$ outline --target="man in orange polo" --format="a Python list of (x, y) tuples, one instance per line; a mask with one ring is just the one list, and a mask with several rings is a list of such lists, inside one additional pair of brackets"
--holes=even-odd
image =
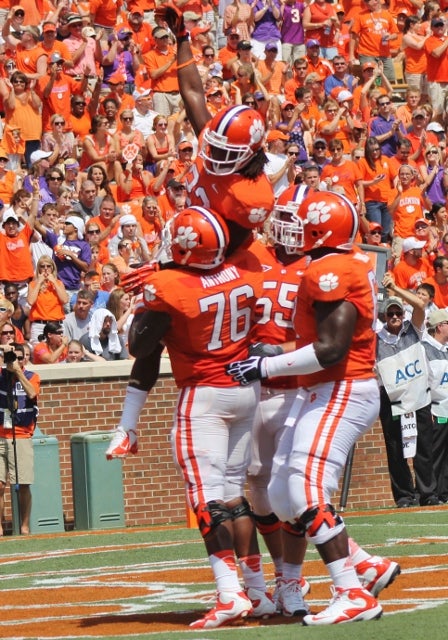
[(428, 92), (433, 109), (433, 119), (436, 119), (444, 110), (444, 103), (448, 89), (448, 37), (446, 34), (446, 25), (443, 16), (433, 17), (430, 24), (431, 28), (431, 35), (425, 42), (424, 47), (424, 51), (426, 55), (427, 63)]
[(149, 52), (143, 56), (143, 59), (152, 83), (153, 95), (153, 107), (156, 112), (163, 115), (168, 116), (180, 110), (179, 106), (180, 98), (179, 87), (177, 77), (177, 68), (175, 48), (169, 42), (169, 34), (167, 30), (161, 27), (156, 27), (152, 33), (155, 43), (155, 47)]

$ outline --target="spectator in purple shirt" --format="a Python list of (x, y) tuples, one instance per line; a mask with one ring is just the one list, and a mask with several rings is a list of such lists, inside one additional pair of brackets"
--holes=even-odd
[(404, 126), (399, 119), (397, 120), (391, 110), (391, 98), (387, 95), (382, 95), (377, 99), (378, 109), (378, 115), (371, 120), (369, 130), (369, 137), (375, 137), (380, 144), (381, 148), (381, 154), (390, 157), (394, 156), (397, 151), (397, 143), (406, 136), (406, 131)]

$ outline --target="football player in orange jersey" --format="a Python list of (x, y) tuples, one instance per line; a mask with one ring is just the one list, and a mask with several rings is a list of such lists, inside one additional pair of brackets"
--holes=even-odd
[[(233, 251), (247, 241), (252, 240), (253, 229), (261, 226), (272, 210), (274, 199), (272, 187), (263, 169), (267, 159), (263, 149), (265, 129), (263, 121), (257, 111), (241, 105), (222, 110), (211, 119), (206, 107), (203, 86), (192, 55), (188, 36), (185, 30), (182, 15), (175, 7), (164, 4), (155, 9), (159, 20), (164, 20), (177, 37), (177, 52), (179, 85), (187, 114), (196, 134), (200, 136), (200, 154), (185, 179), (190, 204), (201, 205), (216, 211), (226, 220), (230, 238), (226, 254), (231, 255)], [(126, 392), (122, 415), (116, 435), (107, 452), (108, 457), (120, 457), (137, 452), (136, 426), (140, 412), (158, 375), (159, 355), (154, 351), (146, 355), (142, 348), (136, 356)], [(135, 292), (145, 279), (144, 274), (135, 273), (130, 275), (131, 281), (129, 287)]]
[(375, 596), (400, 573), (399, 565), (386, 559), (370, 556), (348, 537), (343, 520), (330, 502), (352, 445), (371, 427), (379, 412), (379, 391), (373, 369), (375, 358), (376, 281), (368, 256), (352, 248), (358, 229), (358, 216), (352, 204), (343, 195), (327, 192), (313, 192), (304, 199), (298, 210), (297, 217), (303, 229), (302, 249), (312, 259), (302, 278), (298, 294), (294, 322), (297, 338), (295, 350), (271, 357), (253, 356), (246, 360), (227, 365), (228, 374), (242, 385), (249, 385), (254, 381), (285, 375), (298, 376), (299, 389), (291, 409), (274, 458), (272, 476), (268, 489), (268, 495), (278, 517), (295, 528), (317, 547), (334, 584), (334, 595), (328, 607), (319, 613), (304, 615), (303, 625), (323, 625), (378, 618), (383, 612)]
[[(248, 480), (251, 502), (257, 528), (269, 550), (275, 570), (276, 584), (273, 598), (279, 612), (288, 617), (305, 615), (309, 610), (303, 599), (309, 589), (309, 583), (302, 578), (301, 571), (306, 549), (306, 540), (288, 523), (282, 523), (275, 514), (270, 502), (267, 489), (271, 474), (273, 457), (292, 403), (297, 393), (297, 379), (293, 375), (262, 381), (260, 401), (256, 410), (251, 441), (251, 462), (248, 474)], [(255, 323), (252, 335), (255, 344), (251, 345), (250, 354), (264, 354), (267, 348), (273, 354), (283, 352), (280, 345), (290, 342), (294, 345), (295, 335), (292, 321), (295, 301), (303, 272), (309, 260), (298, 247), (301, 230), (293, 214), (309, 187), (295, 184), (281, 194), (269, 220), (267, 234), (268, 244), (259, 239), (250, 246), (249, 251), (258, 257), (263, 269), (263, 295), (257, 302), (255, 310)]]
[[(219, 215), (201, 207), (189, 207), (175, 216), (168, 224), (171, 236), (170, 247), (173, 260), (178, 267), (154, 272), (147, 280), (143, 293), (144, 303), (153, 320), (142, 318), (147, 332), (142, 336), (137, 330), (130, 337), (130, 347), (133, 353), (142, 346), (146, 352), (158, 348), (160, 333), (159, 317), (165, 329), (163, 337), (171, 360), (174, 378), (179, 391), (172, 437), (174, 457), (185, 481), (188, 501), (196, 515), (217, 585), (217, 604), (211, 611), (191, 625), (195, 629), (214, 628), (249, 615), (256, 617), (268, 617), (275, 614), (275, 605), (266, 591), (253, 516), (244, 494), (244, 487), (250, 455), (250, 440), (253, 417), (259, 398), (260, 384), (242, 387), (225, 374), (224, 365), (232, 359), (247, 356), (255, 304), (262, 292), (262, 269), (257, 257), (244, 250), (236, 251), (231, 258), (224, 258), (229, 239), (226, 224)], [(238, 577), (235, 554), (242, 572), (245, 588), (242, 592)]]
[(263, 147), (265, 132), (265, 124), (259, 112), (244, 105), (231, 106), (220, 111), (212, 118), (207, 109), (202, 82), (192, 53), (188, 34), (185, 29), (182, 14), (169, 3), (156, 8), (156, 12), (167, 24), (176, 37), (179, 86), (187, 115), (199, 140), (199, 156), (186, 178), (186, 184), (191, 204), (204, 206), (216, 211), (225, 219), (230, 231), (229, 253), (251, 236), (251, 230), (261, 226), (271, 212), (274, 202), (272, 187), (263, 170), (267, 160)]

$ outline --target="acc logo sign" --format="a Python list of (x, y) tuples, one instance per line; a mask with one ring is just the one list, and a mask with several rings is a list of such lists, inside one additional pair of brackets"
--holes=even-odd
[(396, 370), (395, 384), (399, 384), (422, 374), (423, 372), (420, 366), (420, 362), (418, 359), (413, 362), (406, 364), (404, 368)]

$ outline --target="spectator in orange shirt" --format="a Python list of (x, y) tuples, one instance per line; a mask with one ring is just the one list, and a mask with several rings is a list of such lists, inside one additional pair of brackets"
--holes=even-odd
[(413, 85), (407, 88), (405, 96), (406, 100), (406, 103), (398, 106), (396, 110), (396, 118), (401, 121), (408, 132), (412, 127), (412, 114), (418, 107), (421, 101), (422, 95), (420, 91)]
[(48, 322), (45, 326), (43, 332), (43, 340), (35, 344), (33, 351), (33, 364), (37, 365), (42, 364), (51, 364), (64, 361), (67, 354), (67, 346), (69, 341), (68, 337), (63, 335), (63, 329), (61, 324), (56, 322)]
[(284, 88), (285, 94), (285, 100), (293, 102), (296, 100), (295, 95), (296, 89), (304, 87), (305, 79), (308, 71), (308, 62), (306, 58), (296, 58), (293, 63), (293, 77), (287, 80), (286, 80)]
[(7, 164), (9, 160), (7, 153), (0, 147), (0, 198), (4, 205), (8, 205), (13, 195), (21, 185), (21, 179), (14, 171), (6, 169)]
[(325, 182), (329, 191), (336, 191), (346, 196), (354, 205), (358, 205), (358, 189), (360, 188), (361, 174), (358, 165), (351, 160), (344, 158), (344, 149), (342, 141), (337, 139), (332, 139), (329, 144), (329, 149), (332, 155), (330, 162), (323, 167), (320, 177), (321, 182)]
[(333, 73), (333, 68), (330, 62), (320, 56), (320, 44), (318, 40), (314, 39), (309, 39), (306, 43), (306, 47), (308, 66), (307, 73), (315, 72), (321, 76), (323, 80)]
[(390, 203), (389, 209), (393, 222), (393, 229), (392, 250), (394, 255), (400, 255), (403, 241), (403, 239), (413, 236), (415, 228), (416, 221), (424, 217), (424, 209), (431, 209), (431, 203), (428, 198), (424, 196), (420, 187), (415, 185), (416, 175), (414, 169), (409, 165), (404, 164), (400, 168), (398, 174), (398, 180), (395, 193)]
[(410, 142), (407, 138), (403, 138), (398, 142), (396, 154), (389, 158), (389, 165), (391, 169), (394, 183), (401, 165), (408, 164), (415, 170), (419, 177), (420, 182), (422, 178), (422, 174), (417, 164), (412, 160), (410, 158), (412, 151), (412, 147)]
[[(345, 155), (350, 153), (350, 144), (349, 140), (351, 131), (353, 127), (353, 120), (348, 107), (348, 101), (341, 104), (332, 100), (328, 100), (324, 106), (324, 118), (317, 122), (316, 131), (318, 136), (324, 138), (328, 143), (332, 140), (340, 140), (343, 146)], [(350, 95), (349, 92), (345, 92)]]
[(170, 37), (168, 31), (161, 27), (156, 27), (152, 32), (155, 42), (155, 47), (142, 57), (152, 82), (153, 96), (153, 109), (165, 117), (177, 112), (180, 110), (180, 98), (179, 87), (177, 77), (177, 68), (175, 48), (169, 42)]
[(233, 66), (238, 61), (237, 46), (240, 39), (240, 35), (235, 27), (228, 29), (225, 33), (227, 37), (227, 41), (225, 46), (219, 49), (218, 56), (219, 61), (222, 65), (223, 69), (223, 77), (224, 81), (230, 81), (234, 80), (234, 75)]
[(396, 285), (402, 288), (415, 292), (418, 286), (424, 282), (429, 277), (432, 272), (432, 267), (429, 261), (421, 256), (426, 243), (425, 239), (420, 241), (413, 236), (404, 239), (402, 245), (402, 256), (400, 261), (400, 256), (395, 256), (396, 263), (393, 269), (393, 273)]
[(51, 128), (50, 121), (51, 116), (57, 113), (63, 116), (66, 122), (65, 129), (70, 129), (70, 118), (71, 96), (77, 95), (82, 97), (88, 88), (88, 80), (84, 77), (81, 83), (75, 80), (64, 72), (64, 68), (65, 60), (61, 58), (60, 53), (54, 53), (49, 56), (48, 63), (47, 74), (39, 79), (38, 84), (39, 93), (42, 99), (43, 107), (42, 117), (43, 129), (48, 132)]
[(29, 80), (36, 80), (45, 74), (47, 69), (47, 61), (48, 55), (42, 48), (40, 44), (40, 30), (35, 26), (29, 25), (23, 28), (20, 38), (16, 38), (12, 35), (6, 36), (5, 40), (9, 48), (15, 51), (16, 62), (18, 70), (23, 72)]
[[(405, 67), (405, 78), (408, 86), (421, 92), (426, 100), (428, 97), (427, 77), (426, 72), (427, 61), (424, 49), (425, 42), (430, 35), (423, 31), (421, 21), (416, 15), (410, 15), (405, 18), (402, 43), (402, 48), (406, 62)], [(414, 109), (418, 103), (413, 105)]]
[(361, 211), (366, 213), (366, 217), (369, 222), (375, 222), (381, 225), (383, 230), (382, 241), (387, 242), (389, 238), (391, 230), (391, 219), (388, 207), (392, 194), (392, 174), (387, 157), (381, 155), (381, 146), (375, 137), (370, 137), (366, 140), (365, 149), (365, 156), (358, 161), (358, 166), (361, 172), (362, 181), (361, 184), (364, 189), (364, 200), (361, 204)]
[(427, 132), (426, 127), (429, 120), (428, 115), (424, 108), (418, 107), (412, 112), (412, 128), (406, 137), (410, 140), (412, 147), (411, 159), (418, 163), (423, 163), (425, 159), (424, 154), (428, 144), (438, 146), (438, 137), (432, 132)]
[(140, 54), (145, 54), (151, 49), (152, 37), (152, 27), (150, 23), (144, 20), (144, 15), (142, 10), (138, 7), (130, 9), (128, 2), (128, 7), (129, 11), (127, 17), (129, 27), (132, 32), (132, 41), (138, 45)]
[(433, 265), (434, 271), (434, 275), (427, 278), (424, 282), (424, 284), (431, 284), (435, 290), (435, 295), (433, 301), (436, 306), (440, 309), (444, 309), (448, 307), (448, 256), (438, 256), (434, 261)]
[(362, 66), (365, 62), (382, 60), (385, 74), (391, 83), (395, 81), (395, 74), (390, 51), (390, 42), (398, 38), (398, 28), (395, 21), (387, 10), (382, 9), (381, 0), (364, 0), (361, 12), (355, 14), (350, 33), (349, 63), (353, 65), (357, 57)]

